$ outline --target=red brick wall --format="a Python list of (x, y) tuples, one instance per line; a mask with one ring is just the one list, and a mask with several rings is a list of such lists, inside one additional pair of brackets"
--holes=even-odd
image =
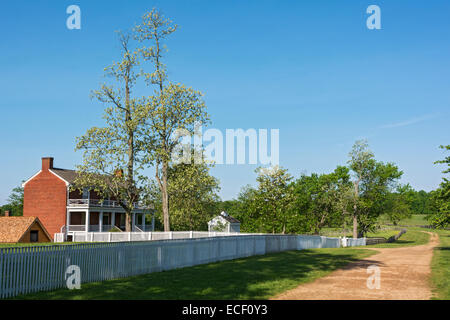
[(51, 236), (54, 237), (54, 233), (60, 232), (62, 226), (66, 224), (66, 217), (67, 189), (64, 181), (63, 181), (48, 170), (43, 169), (42, 172), (27, 183), (24, 188), (24, 208), (23, 215), (38, 217)]

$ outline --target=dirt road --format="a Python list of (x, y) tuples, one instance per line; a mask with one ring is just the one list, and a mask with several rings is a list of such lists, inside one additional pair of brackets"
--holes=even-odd
[[(373, 248), (380, 253), (353, 263), (311, 283), (305, 284), (281, 294), (273, 298), (279, 300), (332, 300), (336, 299), (345, 300), (367, 300), (374, 299), (389, 300), (430, 299), (432, 295), (429, 283), (429, 278), (431, 270), (430, 266), (434, 247), (440, 243), (438, 237), (435, 233), (431, 233), (429, 244), (399, 248)], [(369, 266), (379, 266), (380, 276), (379, 288), (368, 289), (367, 279), (375, 273), (366, 273)], [(376, 286), (376, 282), (369, 281), (369, 286)]]

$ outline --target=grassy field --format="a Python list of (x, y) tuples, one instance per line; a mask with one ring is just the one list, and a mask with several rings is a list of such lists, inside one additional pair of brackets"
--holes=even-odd
[[(426, 215), (419, 215), (415, 214), (417, 215), (413, 215), (409, 218), (399, 221), (398, 227), (386, 224), (392, 224), (387, 218), (387, 217), (383, 215), (379, 217), (378, 221), (381, 227), (380, 229), (374, 232), (369, 232), (365, 237), (382, 237), (386, 238), (386, 239), (399, 233), (402, 228), (401, 226), (408, 226), (415, 227), (427, 225), (429, 224), (426, 219)], [(353, 237), (351, 232), (349, 229), (345, 234), (342, 230), (342, 228), (332, 228), (326, 227), (321, 230), (321, 235), (333, 237), (337, 237), (342, 236)]]
[(435, 248), (433, 257), (432, 262), (432, 275), (431, 279), (433, 287), (434, 299), (439, 299), (450, 300), (450, 231), (440, 230), (434, 230), (432, 231), (438, 233), (439, 237), (440, 243), (439, 247)]
[(11, 247), (25, 247), (36, 246), (40, 246), (45, 245), (43, 246), (59, 245), (76, 244), (78, 243), (70, 242), (55, 243), (53, 242), (47, 242), (45, 243), (0, 243), (0, 248)]
[(422, 245), (428, 243), (430, 237), (429, 234), (422, 232), (418, 230), (414, 230), (408, 229), (406, 233), (401, 236), (397, 241), (390, 243), (382, 243), (380, 244), (367, 246), (367, 248), (395, 248), (400, 247), (411, 246)]
[[(417, 215), (413, 215), (409, 218), (398, 221), (398, 225), (414, 226), (418, 226), (429, 225), (428, 221), (426, 219), (427, 215), (421, 215), (415, 214)], [(382, 224), (393, 224), (383, 215), (379, 217), (378, 221)]]
[[(386, 238), (386, 239), (399, 233), (400, 232), (400, 228), (391, 227), (387, 227), (387, 226), (374, 232), (370, 232), (365, 236), (370, 237), (382, 237)], [(337, 237), (344, 236), (342, 229), (336, 228), (323, 228), (320, 235), (332, 237)], [(347, 237), (352, 237), (352, 232), (348, 232), (344, 235)]]
[(83, 284), (81, 290), (72, 290), (64, 289), (17, 297), (16, 299), (117, 299), (123, 300), (130, 299), (266, 299), (297, 286), (302, 283), (310, 282), (346, 265), (352, 261), (372, 255), (376, 251), (370, 250), (347, 248), (338, 249), (319, 249), (296, 251), (289, 251), (261, 256), (257, 256), (197, 266), (134, 277), (97, 283)]

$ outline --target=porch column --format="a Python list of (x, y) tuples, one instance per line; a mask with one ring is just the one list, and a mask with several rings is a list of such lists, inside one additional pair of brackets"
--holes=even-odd
[(135, 223), (135, 214), (133, 211), (132, 216), (132, 226), (131, 231), (135, 231), (134, 230), (136, 224)]
[(153, 232), (154, 230), (154, 225), (155, 227), (154, 221), (155, 223), (154, 213), (152, 213), (152, 227), (151, 228)]
[(89, 232), (90, 215), (90, 214), (89, 210), (86, 210), (85, 213), (85, 231), (88, 232)]
[(142, 229), (145, 233), (146, 229), (145, 231), (145, 225), (146, 221), (145, 220), (146, 216), (145, 211), (142, 215)]
[(70, 213), (69, 209), (67, 209), (66, 218), (66, 231), (67, 233), (70, 223)]
[(111, 228), (114, 228), (115, 224), (115, 212), (111, 212), (110, 215), (111, 213)]
[(99, 216), (99, 232), (102, 232), (103, 230), (102, 231), (103, 227), (103, 211), (100, 211)]

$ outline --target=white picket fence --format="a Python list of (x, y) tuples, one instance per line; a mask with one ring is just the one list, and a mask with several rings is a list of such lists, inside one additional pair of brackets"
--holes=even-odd
[[(217, 232), (187, 231), (173, 231), (169, 232), (86, 232), (74, 232), (72, 240), (74, 242), (113, 242), (136, 241), (166, 240), (180, 239), (199, 238), (222, 236), (255, 235), (253, 234), (239, 233)], [(64, 234), (57, 233), (59, 234), (55, 234), (55, 242), (64, 242)]]
[(342, 246), (345, 247), (364, 246), (366, 245), (366, 238), (347, 238), (345, 237), (341, 239), (342, 242), (346, 242), (346, 245), (343, 244)]
[(227, 236), (153, 241), (94, 243), (50, 245), (45, 245), (25, 247), (10, 247), (0, 248), (0, 298), (6, 298), (34, 292), (51, 290), (66, 287), (66, 271), (69, 266), (74, 265), (80, 267), (82, 283), (108, 280), (207, 263), (289, 250), (299, 250), (313, 248), (338, 248), (341, 244), (339, 238), (329, 238), (321, 236), (273, 235), (242, 235), (236, 236)]

